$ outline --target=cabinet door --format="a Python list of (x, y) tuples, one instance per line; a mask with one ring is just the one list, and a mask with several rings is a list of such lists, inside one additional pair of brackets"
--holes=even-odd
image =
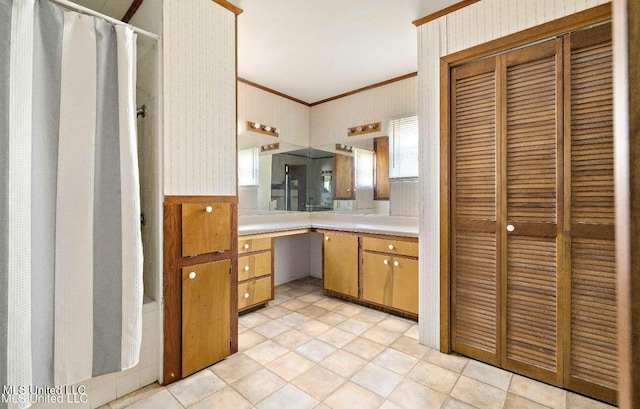
[(418, 314), (418, 260), (400, 257), (393, 257), (390, 261), (393, 271), (393, 295), (391, 305), (392, 307), (412, 313)]
[(354, 199), (354, 169), (353, 158), (354, 157), (340, 154), (336, 154), (334, 157), (335, 187), (334, 199)]
[(182, 268), (182, 376), (185, 377), (230, 355), (230, 260), (220, 261)]
[(353, 235), (333, 233), (325, 233), (323, 240), (323, 285), (325, 289), (354, 297), (358, 297), (358, 237)]
[(230, 239), (231, 235), (231, 218), (230, 214), (232, 206), (228, 203), (186, 203), (182, 204), (182, 257), (211, 253), (219, 251), (231, 250), (231, 243)]
[(362, 299), (379, 304), (391, 306), (393, 295), (393, 274), (391, 256), (364, 252), (362, 262)]

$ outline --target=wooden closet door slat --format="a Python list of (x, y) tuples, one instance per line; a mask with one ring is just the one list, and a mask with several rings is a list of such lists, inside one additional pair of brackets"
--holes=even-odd
[(452, 293), (452, 346), (454, 350), (495, 365), (499, 363), (498, 282), (497, 268), (496, 211), (496, 87), (495, 61), (490, 59), (468, 64), (452, 70), (452, 178), (454, 185), (452, 189)]
[(566, 335), (565, 387), (613, 403), (616, 399), (618, 362), (617, 352), (616, 276), (614, 220), (613, 84), (611, 23), (567, 35), (565, 51), (566, 83), (565, 88), (570, 108), (567, 113), (566, 144), (567, 172), (570, 176), (566, 188), (569, 199), (566, 211), (570, 234), (567, 238), (567, 250), (570, 254), (566, 277), (567, 299), (566, 319), (568, 323)]

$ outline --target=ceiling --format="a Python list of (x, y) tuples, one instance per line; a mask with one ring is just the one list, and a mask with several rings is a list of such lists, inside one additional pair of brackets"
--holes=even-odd
[[(417, 71), (417, 34), (413, 21), (456, 3), (460, 0), (230, 0), (244, 11), (238, 18), (238, 75), (242, 78), (306, 102), (311, 103)], [(73, 0), (81, 4), (103, 13), (119, 19), (123, 17), (133, 0)]]

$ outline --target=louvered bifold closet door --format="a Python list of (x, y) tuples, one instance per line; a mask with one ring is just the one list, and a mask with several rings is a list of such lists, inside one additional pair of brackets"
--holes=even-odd
[(566, 221), (570, 234), (567, 238), (568, 264), (565, 284), (567, 304), (565, 319), (569, 324), (566, 335), (565, 387), (611, 402), (615, 402), (617, 379), (616, 302), (616, 282), (614, 216), (613, 81), (611, 23), (586, 30), (570, 33), (565, 44), (565, 64), (566, 68), (565, 91), (570, 104), (566, 121), (567, 194)]
[(502, 199), (506, 205), (506, 219), (502, 225), (503, 240), (502, 279), (502, 318), (504, 326), (502, 356), (503, 366), (507, 369), (525, 374), (552, 384), (561, 385), (561, 313), (559, 290), (562, 265), (561, 259), (562, 197), (562, 39), (555, 39), (502, 55), (502, 101), (507, 101), (502, 106), (502, 193)]
[(454, 68), (451, 72), (452, 100), (451, 110), (452, 156), (451, 168), (453, 185), (452, 192), (452, 267), (452, 302), (452, 347), (456, 351), (489, 363), (499, 364), (500, 323), (498, 319), (499, 297), (497, 228), (496, 147), (496, 59), (492, 58)]

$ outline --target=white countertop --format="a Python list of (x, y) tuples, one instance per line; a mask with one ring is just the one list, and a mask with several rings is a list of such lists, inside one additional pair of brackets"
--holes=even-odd
[(418, 217), (410, 217), (390, 216), (378, 214), (366, 214), (368, 215), (327, 212), (278, 212), (273, 214), (263, 213), (265, 214), (242, 215), (239, 217), (238, 236), (310, 228), (324, 229), (379, 234), (383, 234), (412, 237), (419, 237)]

